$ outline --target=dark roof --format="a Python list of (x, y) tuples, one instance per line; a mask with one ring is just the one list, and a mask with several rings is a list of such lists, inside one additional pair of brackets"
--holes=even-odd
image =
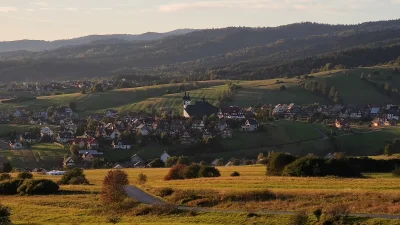
[(257, 125), (258, 127), (259, 123), (257, 120), (253, 119), (249, 119), (246, 121), (248, 121), (250, 125)]
[(59, 134), (60, 138), (74, 138), (74, 135), (70, 132), (60, 132)]
[(188, 92), (188, 95), (185, 90), (185, 96), (183, 98), (184, 101), (191, 101), (191, 99)]
[(198, 101), (193, 105), (188, 105), (185, 110), (187, 110), (186, 111), (190, 117), (196, 117), (201, 118), (206, 115), (207, 116), (209, 116), (213, 114), (217, 114), (219, 110), (218, 108), (209, 103), (203, 99), (203, 101)]

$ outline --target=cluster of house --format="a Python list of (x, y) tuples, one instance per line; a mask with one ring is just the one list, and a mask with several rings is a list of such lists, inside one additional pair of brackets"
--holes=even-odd
[(327, 118), (338, 118), (335, 123), (336, 127), (343, 129), (349, 128), (350, 120), (372, 120), (372, 126), (381, 126), (385, 125), (388, 126), (394, 124), (393, 120), (394, 121), (398, 121), (400, 117), (400, 107), (396, 105), (389, 104), (384, 106), (362, 105), (343, 105), (339, 104), (333, 105), (319, 105), (303, 106), (292, 104), (287, 105), (285, 104), (279, 104), (273, 107), (272, 108), (272, 116), (282, 116), (287, 118), (296, 117), (302, 119), (306, 119), (312, 117), (315, 113), (319, 113)]

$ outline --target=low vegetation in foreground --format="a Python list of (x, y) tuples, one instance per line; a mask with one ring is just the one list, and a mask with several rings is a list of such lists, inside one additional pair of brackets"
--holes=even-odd
[[(119, 205), (120, 209), (113, 207), (105, 208), (102, 196), (102, 188), (109, 170), (85, 170), (84, 174), (91, 185), (60, 185), (60, 194), (30, 196), (26, 195), (7, 195), (1, 196), (1, 203), (11, 209), (11, 219), (14, 224), (46, 224), (50, 223), (63, 224), (118, 224), (183, 224), (287, 224), (305, 217), (300, 214), (295, 216), (283, 215), (268, 216), (255, 213), (234, 213), (181, 211), (172, 206), (178, 204), (183, 204), (189, 206), (205, 206), (223, 209), (238, 209), (252, 212), (260, 210), (276, 210), (304, 212), (308, 214), (308, 224), (317, 224), (317, 215), (310, 215), (318, 209), (322, 210), (320, 221), (333, 217), (338, 218), (346, 218), (346, 224), (382, 224), (395, 225), (399, 220), (351, 218), (345, 213), (400, 214), (400, 192), (398, 184), (399, 179), (388, 173), (384, 174), (364, 174), (365, 178), (307, 177), (265, 176), (266, 166), (241, 166), (239, 167), (217, 167), (221, 176), (217, 177), (165, 181), (164, 178), (169, 169), (165, 168), (155, 169), (123, 169), (131, 183), (137, 180), (143, 182), (139, 187), (171, 204), (165, 207), (147, 207), (133, 200), (125, 200)], [(33, 173), (33, 180), (50, 179), (56, 182), (61, 178), (57, 176), (50, 176)], [(336, 213), (333, 209), (340, 207), (347, 210)], [(232, 178), (231, 174), (236, 171), (241, 175)], [(12, 173), (12, 178), (16, 178), (18, 174)], [(138, 179), (145, 175), (146, 179)]]

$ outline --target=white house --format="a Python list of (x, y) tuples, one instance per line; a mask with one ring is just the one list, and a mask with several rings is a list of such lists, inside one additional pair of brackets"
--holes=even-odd
[(17, 141), (13, 142), (10, 142), (9, 145), (12, 149), (22, 149), (23, 148), (23, 144), (22, 146), (21, 142)]
[(161, 156), (160, 159), (165, 163), (166, 162), (169, 157), (170, 159), (170, 155), (168, 153), (164, 152)]
[(245, 124), (246, 125), (242, 126), (242, 130), (245, 131), (255, 131), (257, 130), (259, 126), (259, 122), (257, 120), (253, 119), (248, 119), (245, 123)]
[(48, 135), (48, 136), (52, 136), (54, 134), (52, 130), (48, 127), (43, 127), (41, 130), (41, 136)]
[(148, 127), (144, 124), (142, 124), (137, 127), (136, 128), (136, 132), (142, 134), (144, 136), (148, 135), (150, 131), (149, 131)]
[(74, 167), (76, 165), (74, 161), (71, 157), (67, 157), (69, 158), (65, 159), (63, 163), (64, 167)]
[(123, 141), (117, 141), (115, 144), (114, 141), (112, 145), (113, 149), (122, 149), (126, 150), (127, 149), (131, 149), (132, 145), (131, 143)]

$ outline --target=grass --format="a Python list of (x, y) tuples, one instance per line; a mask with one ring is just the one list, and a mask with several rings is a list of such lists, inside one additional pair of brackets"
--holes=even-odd
[(190, 90), (194, 90), (196, 89), (210, 87), (223, 84), (226, 81), (207, 81), (205, 82), (197, 82), (181, 84), (169, 84), (153, 86), (149, 86), (136, 88), (119, 89), (105, 92), (84, 94), (76, 93), (59, 95), (49, 96), (42, 96), (34, 100), (21, 103), (11, 104), (0, 104), (0, 110), (5, 111), (9, 111), (11, 112), (20, 107), (24, 107), (35, 110), (42, 110), (47, 108), (52, 105), (67, 105), (71, 102), (76, 102), (78, 107), (81, 111), (81, 114), (87, 114), (97, 112), (103, 112), (107, 109), (114, 108), (123, 108), (124, 106), (143, 101), (147, 99), (165, 95), (166, 91), (169, 90), (176, 93), (181, 85), (185, 85)]
[[(219, 167), (222, 177), (216, 178), (209, 178), (175, 181), (162, 181), (168, 169), (123, 169), (128, 173), (131, 183), (135, 183), (138, 174), (142, 172), (148, 176), (148, 183), (144, 186), (147, 191), (156, 188), (169, 187), (175, 190), (191, 190), (214, 191), (222, 194), (227, 193), (244, 192), (268, 189), (279, 196), (288, 196), (288, 198), (257, 202), (231, 202), (217, 205), (218, 208), (258, 210), (304, 210), (309, 211), (318, 206), (325, 208), (340, 203), (351, 205), (351, 212), (395, 214), (400, 214), (400, 208), (398, 204), (400, 191), (398, 184), (398, 179), (391, 177), (387, 174), (372, 174), (371, 178), (361, 179), (317, 178), (265, 177), (265, 166), (246, 166), (242, 167)], [(166, 216), (133, 216), (128, 212), (122, 212), (115, 214), (105, 212), (99, 213), (101, 205), (98, 194), (101, 188), (101, 182), (108, 170), (86, 170), (85, 174), (92, 185), (86, 186), (62, 186), (62, 190), (69, 191), (81, 191), (77, 193), (66, 193), (62, 195), (40, 196), (2, 196), (1, 202), (12, 208), (13, 215), (12, 219), (14, 224), (106, 224), (107, 217), (116, 216), (123, 218), (120, 224), (228, 224), (286, 224), (290, 216), (259, 216), (248, 218), (246, 213), (199, 213), (194, 216), (190, 216), (186, 213)], [(396, 224), (396, 220), (366, 219), (359, 219), (366, 224)], [(35, 178), (45, 178), (57, 181), (61, 177), (34, 174)], [(237, 171), (242, 175), (239, 177), (229, 177), (231, 171)]]

